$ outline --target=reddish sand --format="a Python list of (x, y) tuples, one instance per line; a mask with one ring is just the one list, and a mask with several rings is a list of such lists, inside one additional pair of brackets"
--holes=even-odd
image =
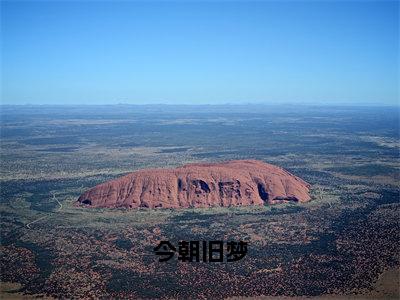
[(219, 163), (201, 164), (191, 164), (173, 169), (146, 169), (137, 171), (111, 181), (98, 185), (82, 194), (78, 199), (78, 203), (91, 207), (119, 207), (136, 208), (140, 207), (157, 208), (180, 208), (197, 207), (262, 205), (290, 201), (305, 202), (310, 200), (309, 191), (309, 184), (279, 167), (256, 160), (239, 160)]

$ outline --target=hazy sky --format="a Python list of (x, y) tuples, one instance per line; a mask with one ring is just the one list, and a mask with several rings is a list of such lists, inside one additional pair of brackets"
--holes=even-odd
[(298, 1), (276, 2), (267, 1), (249, 2), (212, 1), (204, 2), (165, 2), (124, 1), (120, 2), (72, 1), (67, 2), (1, 1), (2, 104), (44, 104), (183, 103), (193, 104), (262, 102), (267, 103), (298, 103), (397, 104), (399, 100), (399, 28), (399, 2), (380, 1), (372, 2), (318, 1), (302, 2)]

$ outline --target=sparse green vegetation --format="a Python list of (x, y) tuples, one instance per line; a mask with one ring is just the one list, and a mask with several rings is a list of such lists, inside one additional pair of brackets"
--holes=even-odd
[[(399, 169), (398, 144), (399, 132), (397, 114), (386, 108), (359, 108), (356, 115), (354, 109), (288, 108), (281, 112), (271, 107), (246, 108), (202, 107), (179, 107), (167, 108), (126, 106), (104, 107), (39, 108), (27, 107), (3, 107), (1, 126), (1, 246), (1, 281), (19, 283), (19, 292), (34, 295), (41, 294), (63, 298), (190, 298), (205, 297), (214, 299), (227, 297), (269, 295), (306, 296), (330, 294), (368, 293), (384, 270), (399, 268)], [(269, 206), (171, 210), (167, 209), (89, 209), (75, 206), (74, 202), (83, 191), (97, 184), (140, 168), (171, 167), (191, 162), (236, 159), (258, 159), (282, 166), (312, 184), (312, 202)], [(249, 253), (241, 262), (216, 264), (171, 262), (161, 265), (152, 250), (160, 240), (215, 240), (244, 240), (249, 242)]]

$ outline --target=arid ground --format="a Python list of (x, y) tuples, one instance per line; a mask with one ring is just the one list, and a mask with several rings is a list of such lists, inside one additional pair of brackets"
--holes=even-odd
[[(2, 106), (1, 111), (1, 257), (1, 298), (125, 298), (208, 298), (212, 299), (254, 297), (258, 299), (304, 299), (311, 296), (321, 299), (395, 299), (399, 298), (400, 232), (399, 227), (400, 211), (399, 110), (393, 107), (235, 106)], [(257, 159), (283, 167), (311, 184), (312, 201), (264, 206), (197, 209), (89, 209), (73, 205), (81, 193), (97, 184), (141, 168), (175, 167), (192, 162), (216, 162), (233, 159)], [(216, 263), (169, 261), (160, 263), (153, 250), (162, 239), (177, 245), (179, 241), (243, 240), (248, 243), (248, 254), (240, 261)]]

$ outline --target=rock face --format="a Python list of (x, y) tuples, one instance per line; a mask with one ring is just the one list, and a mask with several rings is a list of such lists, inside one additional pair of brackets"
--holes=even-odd
[(277, 203), (286, 201), (305, 202), (310, 200), (309, 191), (309, 184), (279, 167), (256, 160), (238, 160), (211, 164), (190, 164), (174, 169), (147, 169), (134, 172), (114, 180), (103, 183), (87, 191), (79, 197), (78, 202), (83, 205), (94, 207), (117, 207), (136, 208), (140, 207), (155, 208), (178, 208), (224, 206), (260, 205)]

